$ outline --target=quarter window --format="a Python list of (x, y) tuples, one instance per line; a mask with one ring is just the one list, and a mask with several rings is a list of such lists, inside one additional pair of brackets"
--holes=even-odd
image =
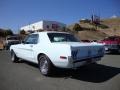
[(24, 40), (25, 42), (25, 44), (37, 44), (38, 42), (38, 34), (31, 34), (33, 35), (28, 35), (28, 37)]

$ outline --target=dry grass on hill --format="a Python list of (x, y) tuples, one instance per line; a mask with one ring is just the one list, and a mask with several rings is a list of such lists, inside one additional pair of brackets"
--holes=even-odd
[[(86, 39), (91, 40), (96, 39), (97, 40), (102, 39), (108, 36), (111, 36), (116, 35), (120, 36), (120, 18), (114, 18), (110, 19), (105, 19), (101, 20), (101, 25), (109, 27), (107, 28), (103, 28), (105, 29), (98, 27), (98, 30), (95, 30), (91, 31), (93, 30), (89, 30), (83, 29), (85, 30), (80, 31), (77, 33), (80, 38), (82, 39)], [(80, 23), (81, 27), (86, 28), (90, 29), (88, 28), (93, 28), (95, 27), (88, 23)], [(70, 25), (69, 24), (68, 28), (73, 31), (74, 24)]]
[(97, 31), (80, 31), (79, 33), (78, 31), (78, 36), (79, 36), (81, 40), (87, 40), (85, 39), (92, 40), (99, 40), (105, 38), (107, 35), (105, 33)]

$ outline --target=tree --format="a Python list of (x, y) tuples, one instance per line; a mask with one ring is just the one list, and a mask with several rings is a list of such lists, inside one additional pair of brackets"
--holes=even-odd
[(11, 29), (6, 29), (8, 30), (3, 29), (0, 29), (0, 36), (5, 37), (9, 35), (13, 35), (13, 33)]
[(4, 33), (2, 29), (0, 29), (0, 37), (3, 37), (4, 35)]
[(21, 30), (20, 33), (20, 34), (25, 35), (26, 34), (25, 30)]
[(10, 35), (14, 35), (13, 34), (12, 30), (8, 29), (9, 30), (5, 30), (6, 36)]
[(77, 23), (76, 22), (73, 28), (73, 30), (77, 31), (81, 31), (82, 30), (81, 26)]

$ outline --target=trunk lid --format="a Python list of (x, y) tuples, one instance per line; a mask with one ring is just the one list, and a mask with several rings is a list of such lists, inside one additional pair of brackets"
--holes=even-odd
[(93, 58), (102, 57), (104, 54), (104, 45), (103, 44), (95, 43), (96, 42), (92, 43), (88, 43), (76, 42), (61, 42), (61, 44), (65, 44), (70, 45), (71, 49), (71, 55), (73, 59), (77, 60), (86, 59)]

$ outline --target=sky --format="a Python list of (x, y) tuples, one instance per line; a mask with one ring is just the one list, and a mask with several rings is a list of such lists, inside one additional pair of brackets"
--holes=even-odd
[(7, 28), (11, 29), (15, 32), (17, 32), (20, 28), (20, 27), (33, 23), (37, 22), (41, 20), (47, 20), (58, 21), (64, 23), (68, 25), (77, 22), (79, 22), (80, 19), (86, 18), (90, 19), (92, 14), (100, 15), (101, 18), (108, 18), (114, 15), (119, 16), (120, 16), (120, 0), (0, 0), (0, 28), (4, 28), (7, 29)]

